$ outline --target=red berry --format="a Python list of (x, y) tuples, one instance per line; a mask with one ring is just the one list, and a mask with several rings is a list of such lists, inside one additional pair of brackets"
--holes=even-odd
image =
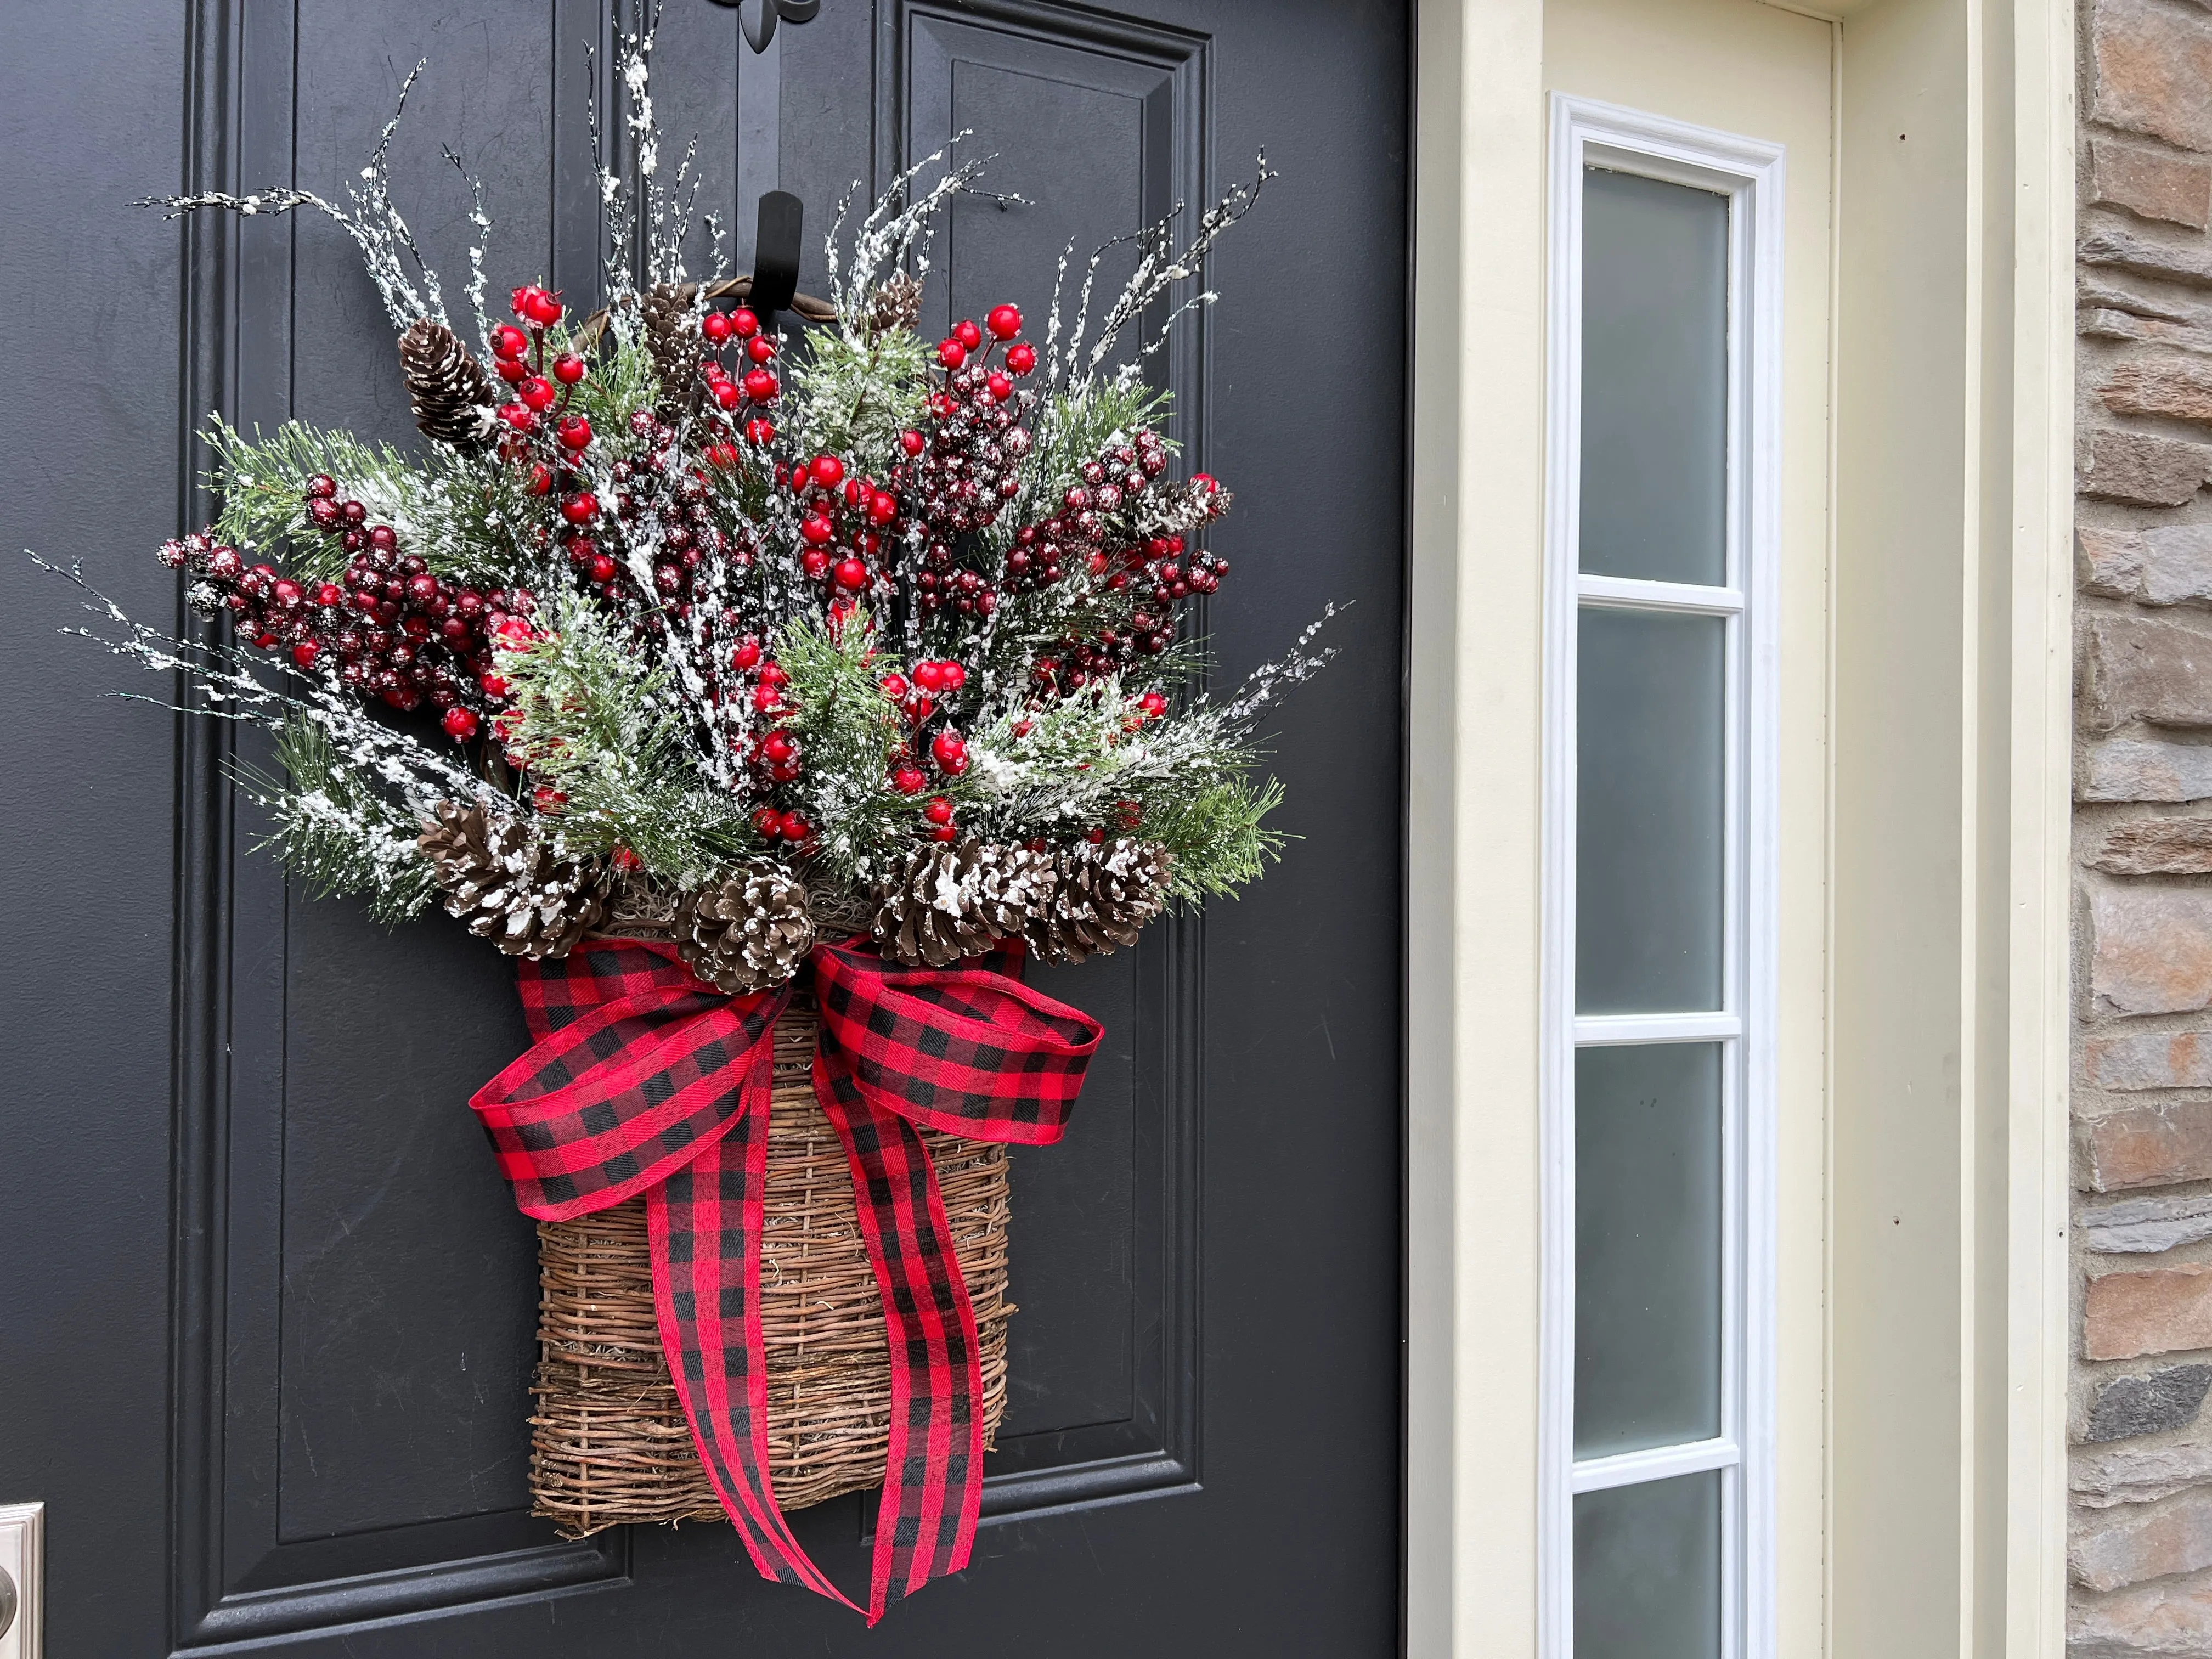
[(835, 539), (835, 529), (830, 520), (823, 514), (809, 514), (801, 523), (800, 534), (805, 542), (812, 546), (822, 546)]
[(833, 570), (833, 578), (838, 586), (848, 592), (857, 592), (866, 585), (867, 573), (865, 563), (857, 557), (848, 557), (836, 562)]
[(943, 690), (956, 693), (964, 685), (965, 675), (964, 667), (957, 662), (945, 661), (939, 665)]
[(886, 492), (877, 492), (869, 499), (867, 509), (870, 523), (878, 526), (889, 525), (897, 517), (898, 503), (895, 497)]
[(740, 339), (749, 338), (757, 333), (760, 327), (758, 318), (750, 308), (739, 307), (729, 314), (729, 320), (733, 332)]
[(527, 489), (529, 493), (534, 496), (541, 496), (550, 492), (554, 481), (553, 471), (543, 463), (534, 463)]
[(718, 406), (725, 411), (733, 411), (744, 399), (744, 393), (737, 384), (726, 380), (720, 380), (713, 386), (710, 394)]
[(939, 768), (949, 775), (957, 776), (968, 769), (969, 763), (965, 740), (957, 733), (949, 729), (939, 732), (931, 745), (931, 755)]
[(915, 683), (927, 692), (935, 693), (947, 688), (944, 671), (945, 665), (935, 660), (923, 659), (914, 665), (912, 676)]
[(707, 340), (719, 345), (726, 342), (734, 331), (730, 316), (725, 313), (709, 311), (702, 319), (702, 333)]
[(782, 704), (782, 693), (779, 686), (764, 679), (754, 687), (752, 700), (756, 709), (764, 714), (779, 710)]
[(890, 777), (890, 787), (897, 793), (903, 796), (911, 796), (919, 793), (927, 782), (926, 774), (910, 763), (902, 763), (894, 769)]
[(1168, 706), (1166, 698), (1158, 690), (1146, 692), (1139, 701), (1143, 718), (1148, 720), (1158, 718), (1165, 713)]
[(555, 295), (542, 289), (532, 290), (527, 312), (528, 320), (540, 326), (549, 326), (560, 321), (563, 313), (563, 307)]
[(731, 667), (740, 672), (749, 671), (757, 665), (761, 659), (761, 648), (757, 637), (748, 635), (733, 648), (731, 659)]
[(336, 497), (337, 487), (335, 480), (328, 475), (319, 473), (308, 477), (304, 492), (306, 496), (312, 499), (329, 499)]
[(745, 422), (744, 432), (747, 441), (757, 447), (765, 447), (772, 442), (775, 435), (775, 428), (772, 422), (757, 416)]
[(1010, 346), (1006, 356), (1006, 363), (1008, 370), (1018, 377), (1030, 373), (1036, 367), (1036, 355), (1033, 347), (1024, 343)]
[(491, 331), (492, 349), (495, 356), (502, 360), (520, 359), (529, 348), (529, 337), (523, 330), (511, 324), (501, 323)]
[(808, 465), (807, 471), (814, 483), (826, 489), (836, 487), (844, 477), (843, 464), (837, 457), (827, 454), (816, 456)]
[(964, 363), (967, 349), (957, 338), (949, 337), (940, 343), (937, 354), (939, 363), (948, 370), (957, 370)]
[(321, 653), (321, 647), (318, 641), (309, 639), (301, 641), (292, 647), (290, 655), (294, 663), (301, 670), (312, 670)]
[(980, 347), (983, 337), (981, 330), (972, 320), (963, 319), (954, 327), (953, 334), (965, 350), (973, 351)]
[(511, 308), (516, 315), (526, 320), (530, 319), (533, 301), (543, 291), (532, 285), (518, 286), (511, 291)]
[(926, 440), (921, 432), (909, 429), (901, 433), (901, 445), (905, 453), (911, 456), (919, 456), (926, 447)]
[(478, 684), (486, 695), (496, 699), (502, 699), (507, 696), (513, 689), (511, 682), (503, 676), (495, 673), (487, 673), (480, 676)]
[(773, 764), (781, 764), (793, 759), (797, 755), (797, 745), (788, 732), (780, 728), (771, 731), (762, 741), (761, 751), (764, 758)]
[(704, 459), (711, 465), (720, 469), (726, 469), (738, 466), (740, 458), (735, 447), (726, 443), (716, 443), (708, 447), (704, 453)]
[(501, 420), (517, 431), (526, 432), (533, 428), (537, 423), (536, 416), (527, 406), (519, 401), (501, 405), (497, 412)]
[(511, 385), (517, 383), (527, 376), (529, 371), (526, 363), (519, 358), (501, 358), (495, 361), (495, 371), (501, 379)]
[(886, 696), (895, 702), (902, 701), (909, 690), (909, 684), (905, 677), (893, 672), (883, 677), (879, 683), (881, 688)]
[(592, 430), (586, 417), (578, 415), (566, 417), (560, 422), (557, 430), (560, 443), (565, 447), (573, 451), (581, 451), (592, 442)]
[(586, 366), (582, 357), (572, 352), (566, 352), (556, 357), (552, 366), (554, 378), (565, 386), (574, 386), (585, 377)]
[(603, 584), (611, 580), (617, 571), (617, 562), (611, 556), (602, 553), (592, 558), (587, 574), (592, 582)]
[(994, 337), (1001, 341), (1009, 339), (1020, 331), (1023, 319), (1019, 309), (1010, 304), (1002, 304), (993, 308), (986, 317), (986, 325)]
[(447, 710), (441, 720), (441, 726), (447, 734), (457, 741), (465, 741), (473, 737), (478, 729), (478, 717), (468, 708), (458, 705)]
[(802, 552), (801, 561), (803, 572), (810, 580), (819, 580), (826, 577), (830, 570), (830, 562), (826, 550), (817, 547), (806, 547)]
[(757, 832), (764, 839), (772, 841), (781, 837), (781, 816), (775, 808), (765, 805), (756, 810), (751, 817)]
[(933, 798), (923, 805), (923, 815), (929, 823), (938, 825), (950, 824), (954, 816), (954, 809), (951, 802), (945, 797), (939, 796)]
[(1202, 472), (1192, 474), (1190, 481), (1192, 486), (1207, 494), (1211, 494), (1220, 489), (1218, 481), (1209, 474)]
[(775, 376), (765, 369), (757, 368), (744, 374), (743, 386), (746, 397), (757, 404), (773, 401), (779, 395), (780, 383)]
[(995, 372), (988, 376), (987, 389), (994, 400), (1003, 403), (1012, 397), (1014, 389), (1012, 380), (1003, 374)]
[(540, 376), (531, 376), (517, 386), (517, 399), (534, 412), (542, 413), (550, 409), (557, 398), (552, 384)]
[(570, 524), (580, 526), (590, 522), (599, 515), (599, 505), (596, 495), (589, 491), (580, 491), (564, 499), (560, 506), (562, 517)]
[(765, 336), (757, 336), (748, 340), (745, 349), (747, 357), (756, 365), (764, 365), (772, 361), (777, 354), (776, 347), (774, 342)]
[(781, 813), (779, 828), (781, 837), (787, 841), (796, 843), (805, 842), (812, 835), (812, 826), (802, 814), (794, 810)]

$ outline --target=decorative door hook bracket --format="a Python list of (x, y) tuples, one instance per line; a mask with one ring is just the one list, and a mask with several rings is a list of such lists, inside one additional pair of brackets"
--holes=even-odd
[(756, 53), (763, 52), (775, 37), (780, 21), (797, 26), (813, 21), (820, 10), (821, 0), (717, 0), (717, 3), (735, 6), (740, 12), (741, 27), (748, 44)]

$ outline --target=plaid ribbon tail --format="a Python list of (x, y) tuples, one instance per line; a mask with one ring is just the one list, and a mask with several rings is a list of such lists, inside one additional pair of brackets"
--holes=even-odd
[[(564, 1220), (645, 1194), (658, 1324), (677, 1391), (717, 1496), (763, 1578), (800, 1586), (860, 1612), (800, 1548), (775, 1497), (769, 1471), (768, 1390), (758, 1291), (775, 1023), (791, 989), (728, 1000), (696, 981), (666, 944), (590, 940), (562, 961), (518, 963), (518, 984), (535, 1045), (471, 1099), (524, 1212)], [(921, 1124), (978, 1139), (1042, 1144), (1059, 1139), (1103, 1030), (1093, 1020), (1020, 984), (1018, 949), (947, 969), (904, 969), (855, 943), (817, 947), (810, 961), (823, 1024), (812, 1074), (817, 1098), (845, 1144), (857, 1212), (884, 1306), (892, 1395), (887, 1461), (866, 1617), (968, 1564), (980, 1507), (983, 1420), (977, 1333)]]

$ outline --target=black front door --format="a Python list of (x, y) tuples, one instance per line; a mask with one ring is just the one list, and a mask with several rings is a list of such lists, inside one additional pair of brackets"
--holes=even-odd
[[(1221, 301), (1157, 362), (1179, 398), (1173, 434), (1238, 496), (1212, 544), (1237, 572), (1206, 620), (1231, 684), (1335, 602), (1336, 664), (1280, 710), (1273, 767), (1289, 787), (1285, 860), (1243, 900), (1152, 931), (1141, 950), (1042, 977), (1110, 1032), (1066, 1143), (1017, 1157), (1011, 1398), (971, 1568), (896, 1607), (874, 1633), (831, 1604), (757, 1580), (726, 1526), (626, 1529), (568, 1544), (526, 1514), (534, 1248), (463, 1102), (526, 1042), (506, 964), (441, 917), (386, 933), (351, 906), (286, 890), (232, 784), (227, 732), (100, 696), (131, 671), (57, 629), (71, 594), (21, 560), (0, 565), (0, 823), (11, 1079), (0, 1101), (0, 1502), (46, 1501), (49, 1656), (84, 1659), (234, 1650), (323, 1656), (1016, 1655), (1381, 1655), (1397, 1649), (1400, 1571), (1401, 681), (1407, 9), (1328, 0), (1150, 0), (1127, 10), (1016, 0), (835, 0), (757, 58), (711, 0), (665, 0), (656, 93), (665, 129), (700, 134), (709, 204), (742, 228), (760, 191), (781, 184), (805, 200), (811, 246), (854, 180), (862, 194), (967, 128), (1008, 204), (963, 203), (938, 249), (938, 318), (1010, 300), (1041, 317), (1055, 260), (1249, 175), (1261, 147), (1279, 176), (1211, 261)], [(0, 544), (76, 560), (147, 621), (179, 614), (153, 544), (205, 514), (187, 428), (210, 409), (266, 427), (292, 414), (405, 441), (411, 434), (386, 325), (351, 248), (320, 220), (165, 225), (129, 199), (189, 187), (344, 189), (418, 56), (430, 59), (393, 147), (399, 193), (451, 287), (465, 276), (465, 201), (436, 146), (448, 142), (490, 183), (493, 279), (593, 289), (596, 232), (582, 94), (609, 62), (607, 0), (197, 0), (11, 9), (4, 60), (9, 395), (0, 402)], [(848, 1589), (865, 1584), (872, 1495), (801, 1513), (799, 1540)]]

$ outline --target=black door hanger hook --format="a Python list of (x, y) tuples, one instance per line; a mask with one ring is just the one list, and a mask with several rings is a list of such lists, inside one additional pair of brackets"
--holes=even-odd
[(746, 302), (759, 318), (763, 332), (772, 332), (775, 313), (790, 307), (797, 291), (800, 262), (804, 204), (796, 195), (780, 190), (763, 193), (759, 201), (752, 282)]

